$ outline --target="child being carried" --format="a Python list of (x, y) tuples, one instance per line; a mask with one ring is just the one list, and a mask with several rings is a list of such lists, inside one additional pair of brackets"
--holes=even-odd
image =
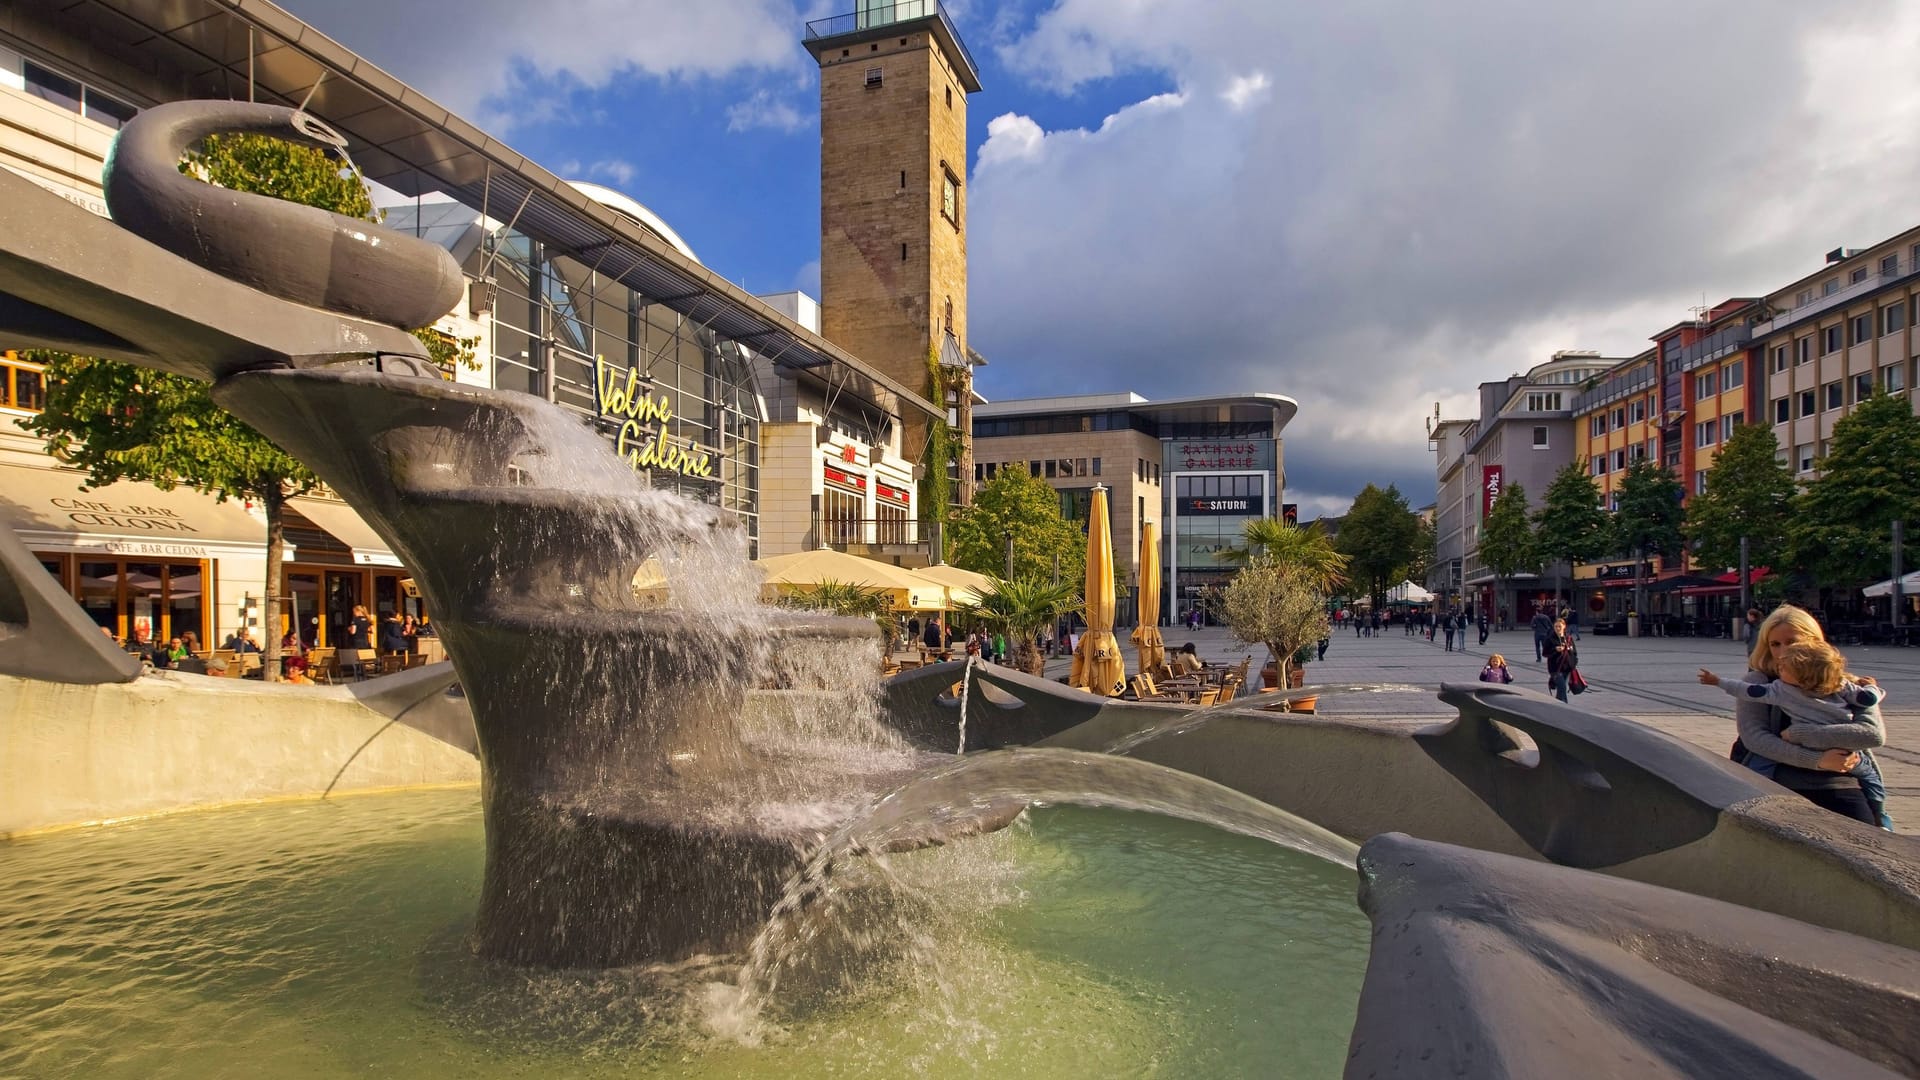
[[(1723, 678), (1702, 667), (1698, 682), (1719, 687), (1730, 696), (1778, 707), (1791, 723), (1780, 733), (1783, 740), (1811, 749), (1857, 749), (1860, 761), (1848, 774), (1856, 778), (1872, 812), (1883, 828), (1892, 829), (1885, 807), (1886, 791), (1870, 747), (1884, 744), (1884, 728), (1879, 707), (1887, 696), (1880, 687), (1863, 682), (1846, 672), (1844, 657), (1826, 643), (1802, 641), (1782, 649), (1777, 663), (1779, 677), (1771, 682), (1759, 683)], [(1758, 753), (1749, 753), (1744, 764), (1762, 775), (1772, 777), (1778, 764)]]

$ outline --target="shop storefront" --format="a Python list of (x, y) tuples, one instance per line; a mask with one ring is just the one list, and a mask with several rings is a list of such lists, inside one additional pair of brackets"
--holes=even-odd
[[(84, 475), (73, 469), (0, 464), (0, 520), (13, 529), (95, 621), (124, 641), (163, 641), (191, 630), (206, 644), (238, 620), (237, 607), (250, 594), (256, 597), (264, 590), (264, 519), (236, 501), (217, 502), (210, 496), (182, 487), (165, 492), (151, 485), (125, 481), (89, 491), (80, 490)], [(222, 620), (220, 606), (225, 595), (236, 614)]]
[(420, 618), (428, 613), (412, 582), (411, 575), (373, 530), (344, 503), (316, 495), (290, 500), (285, 534), (296, 550), (295, 558), (283, 567), (281, 627), (297, 626), (306, 647), (343, 647), (349, 635), (355, 606), (365, 606), (376, 624), (395, 612)]
[[(1225, 586), (1237, 568), (1222, 557), (1245, 546), (1245, 525), (1251, 521), (1281, 514), (1282, 507), (1275, 505), (1277, 444), (1273, 439), (1239, 439), (1224, 437), (1202, 440), (1168, 440), (1165, 459), (1169, 503), (1167, 548), (1174, 593), (1165, 609), (1177, 623), (1201, 607), (1209, 590)], [(1202, 619), (1212, 618), (1203, 610)]]

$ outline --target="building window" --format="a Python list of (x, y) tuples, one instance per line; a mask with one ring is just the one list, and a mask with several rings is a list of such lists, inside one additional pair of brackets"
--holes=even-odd
[(1803, 444), (1796, 447), (1797, 472), (1804, 473), (1812, 471), (1815, 459), (1813, 446), (1809, 444)]
[(956, 177), (942, 166), (942, 214), (951, 223), (957, 227), (959, 223), (960, 206), (959, 201), (959, 183)]
[(1722, 391), (1728, 391), (1744, 387), (1744, 360), (1734, 360), (1723, 368)]
[(1605, 455), (1596, 455), (1591, 458), (1589, 463), (1591, 475), (1598, 477), (1607, 474)]
[(1842, 408), (1844, 404), (1842, 383), (1838, 381), (1827, 383), (1823, 388), (1825, 400), (1824, 411), (1829, 411)]
[(1625, 469), (1627, 465), (1627, 456), (1625, 450), (1616, 450), (1612, 452), (1612, 459), (1611, 466), (1613, 471), (1621, 471)]
[(1797, 294), (1795, 304), (1796, 307), (1804, 306), (1811, 303), (1814, 297), (1813, 289), (1804, 289)]
[(1544, 426), (1533, 426), (1532, 431), (1532, 448), (1537, 450), (1549, 448), (1548, 435), (1548, 428)]
[(1788, 346), (1783, 345), (1774, 347), (1772, 351), (1773, 363), (1772, 369), (1775, 373), (1787, 370), (1788, 365)]
[(1883, 335), (1898, 332), (1906, 327), (1906, 305), (1902, 303), (1897, 303), (1881, 309), (1881, 321)]
[(1897, 253), (1884, 255), (1880, 261), (1880, 272), (1882, 276), (1895, 276), (1898, 272), (1898, 258)]
[(1703, 448), (1715, 444), (1716, 425), (1714, 420), (1709, 419), (1695, 423), (1696, 448)]
[(1798, 416), (1802, 418), (1813, 415), (1817, 412), (1817, 396), (1815, 391), (1807, 390), (1799, 393)]
[(883, 83), (883, 68), (878, 66), (865, 68), (865, 86), (870, 89), (881, 87)]
[(1604, 434), (1606, 430), (1605, 419), (1602, 415), (1597, 414), (1589, 418), (1589, 429), (1590, 437), (1598, 437)]
[(1896, 393), (1904, 391), (1906, 387), (1905, 368), (1904, 363), (1897, 363), (1882, 368), (1882, 388), (1889, 393)]
[(1552, 393), (1529, 393), (1526, 397), (1526, 408), (1528, 412), (1557, 411), (1561, 408), (1562, 394), (1556, 392)]
[(23, 87), (31, 95), (110, 128), (119, 129), (136, 114), (137, 110), (130, 105), (70, 78), (25, 60), (22, 66)]
[(945, 103), (947, 108), (951, 110), (953, 101), (952, 90), (950, 86), (945, 88)]
[(1734, 431), (1744, 423), (1744, 411), (1738, 411), (1721, 418), (1721, 441), (1724, 442), (1731, 438)]
[(1706, 489), (1709, 470), (1705, 469), (1700, 469), (1695, 472), (1694, 479), (1694, 494), (1704, 494)]
[(1048, 459), (1043, 462), (1043, 477), (1049, 479), (1053, 479), (1058, 477), (1057, 464), (1056, 460), (1052, 459)]
[(1837, 292), (1840, 285), (1838, 277), (1826, 280), (1822, 286), (1822, 291), (1823, 295), (1830, 296)]
[(1860, 401), (1872, 396), (1874, 388), (1874, 376), (1870, 373), (1861, 373), (1854, 376), (1852, 380), (1852, 393), (1853, 403), (1857, 404)]
[(864, 501), (862, 496), (844, 491), (829, 485), (825, 487), (822, 498), (822, 526), (826, 534), (825, 539), (828, 544), (846, 544), (864, 542), (863, 531)]
[(1102, 468), (1102, 459), (1098, 457), (1091, 458), (1091, 471), (1093, 476), (1100, 476)]
[(1838, 351), (1843, 348), (1843, 327), (1837, 324), (1823, 328), (1822, 337), (1821, 356)]
[(1629, 421), (1636, 423), (1643, 422), (1646, 418), (1646, 406), (1644, 401), (1636, 399), (1629, 405)]
[(1611, 415), (1611, 430), (1618, 430), (1624, 427), (1626, 422), (1626, 412), (1624, 408), (1616, 408)]
[(1718, 392), (1717, 379), (1718, 371), (1706, 371), (1696, 375), (1694, 388), (1696, 401), (1705, 399), (1713, 396)]
[(1868, 276), (1868, 270), (1865, 266), (1856, 268), (1850, 272), (1849, 281), (1852, 284), (1857, 284), (1866, 280)]
[(1854, 316), (1851, 321), (1852, 333), (1851, 344), (1860, 344), (1869, 340), (1874, 336), (1874, 319), (1870, 312)]
[(1796, 365), (1803, 365), (1812, 361), (1812, 340), (1811, 336), (1797, 339), (1795, 343), (1796, 355)]
[(1785, 397), (1773, 399), (1773, 415), (1775, 424), (1784, 424), (1791, 420), (1790, 399)]

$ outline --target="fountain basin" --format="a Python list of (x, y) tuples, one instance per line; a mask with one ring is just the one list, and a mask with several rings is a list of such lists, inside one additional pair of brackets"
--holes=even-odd
[(1063, 809), (1036, 813), (1032, 827), (889, 860), (892, 872), (915, 881), (947, 914), (918, 929), (933, 941), (938, 970), (909, 963), (871, 973), (867, 987), (788, 1004), (746, 1028), (709, 1004), (710, 987), (730, 985), (731, 970), (717, 962), (555, 973), (486, 962), (466, 946), (484, 862), (479, 802), (473, 793), (433, 792), (232, 809), (42, 837), (3, 849), (11, 880), (0, 909), (0, 1073), (103, 1077), (240, 1074), (296, 1078), (352, 1075), (648, 1077), (1234, 1075), (1336, 1075), (1341, 1068), (1367, 954), (1366, 920), (1353, 905), (1353, 871), (1239, 836), (1145, 815)]

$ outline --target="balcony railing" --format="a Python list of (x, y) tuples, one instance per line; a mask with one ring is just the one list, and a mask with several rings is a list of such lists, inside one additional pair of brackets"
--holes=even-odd
[(861, 4), (858, 11), (807, 22), (804, 36), (806, 40), (837, 36), (927, 17), (936, 17), (942, 22), (971, 69), (977, 71), (978, 67), (944, 6), (936, 0), (899, 0), (891, 4)]
[(813, 542), (843, 550), (852, 546), (898, 546), (919, 547), (929, 538), (930, 528), (917, 520), (902, 518), (861, 519), (836, 517), (821, 517), (816, 515), (813, 520)]

